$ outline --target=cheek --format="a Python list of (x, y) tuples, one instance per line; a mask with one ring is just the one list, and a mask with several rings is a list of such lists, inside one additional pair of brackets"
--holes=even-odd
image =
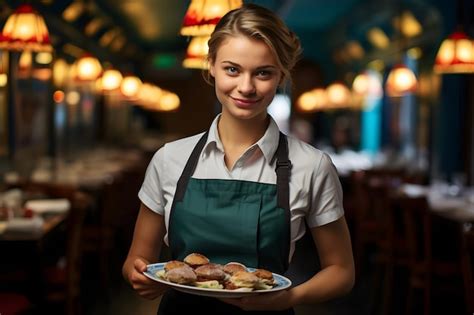
[(233, 85), (232, 80), (221, 78), (217, 79), (216, 78), (215, 84), (216, 88), (216, 92), (227, 92), (233, 89), (234, 83)]
[(260, 90), (262, 94), (264, 94), (268, 96), (272, 96), (272, 98), (274, 94), (276, 94), (278, 86), (278, 84), (272, 82), (266, 85), (262, 86)]

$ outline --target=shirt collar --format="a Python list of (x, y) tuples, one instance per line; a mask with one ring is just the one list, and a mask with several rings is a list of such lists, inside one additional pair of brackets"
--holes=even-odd
[[(255, 145), (259, 147), (268, 163), (270, 164), (275, 153), (277, 149), (279, 141), (279, 130), (278, 126), (272, 117), (269, 114), (270, 121), (266, 131), (262, 138), (257, 141)], [(221, 114), (219, 114), (213, 121), (210, 127), (208, 136), (207, 141), (204, 147), (204, 152), (209, 153), (209, 152), (213, 146), (222, 152), (224, 152), (223, 146), (219, 136), (217, 127)]]
[(223, 146), (218, 134), (218, 130), (217, 127), (221, 114), (218, 114), (213, 121), (210, 127), (207, 140), (203, 150), (205, 152), (209, 152), (209, 151), (211, 147), (215, 147), (216, 148), (222, 152), (224, 152)]

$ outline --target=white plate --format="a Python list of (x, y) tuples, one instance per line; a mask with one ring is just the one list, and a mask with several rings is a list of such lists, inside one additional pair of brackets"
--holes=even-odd
[[(200, 288), (187, 285), (183, 285), (170, 282), (160, 278), (155, 273), (163, 269), (166, 262), (162, 263), (158, 263), (147, 265), (147, 271), (144, 272), (144, 275), (151, 279), (156, 281), (170, 286), (179, 291), (191, 294), (211, 297), (222, 298), (238, 298), (246, 296), (264, 293), (276, 292), (282, 290), (286, 289), (290, 287), (292, 283), (289, 279), (283, 276), (273, 273), (274, 280), (276, 281), (277, 285), (271, 289), (267, 290), (259, 290), (247, 292), (243, 292), (235, 290), (218, 289)], [(251, 272), (255, 270), (254, 268), (246, 268)]]

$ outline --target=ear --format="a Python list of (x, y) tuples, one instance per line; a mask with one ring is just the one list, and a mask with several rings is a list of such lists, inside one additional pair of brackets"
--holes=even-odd
[(215, 77), (215, 64), (213, 60), (209, 60), (209, 72), (212, 77)]

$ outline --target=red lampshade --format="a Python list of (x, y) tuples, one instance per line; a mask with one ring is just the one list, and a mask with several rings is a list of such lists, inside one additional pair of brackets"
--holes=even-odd
[(50, 42), (48, 30), (43, 18), (30, 5), (24, 4), (15, 9), (15, 11), (7, 20), (0, 36), (0, 48), (6, 49), (17, 50), (48, 51), (52, 51), (52, 47)]
[(443, 41), (437, 54), (434, 67), (435, 72), (442, 73), (470, 73), (474, 72), (474, 43), (472, 39), (467, 36), (463, 31), (456, 31)]
[(192, 0), (185, 15), (180, 33), (181, 35), (188, 36), (199, 36), (210, 35), (219, 21), (221, 17), (231, 10), (238, 8), (242, 5), (242, 0)]

